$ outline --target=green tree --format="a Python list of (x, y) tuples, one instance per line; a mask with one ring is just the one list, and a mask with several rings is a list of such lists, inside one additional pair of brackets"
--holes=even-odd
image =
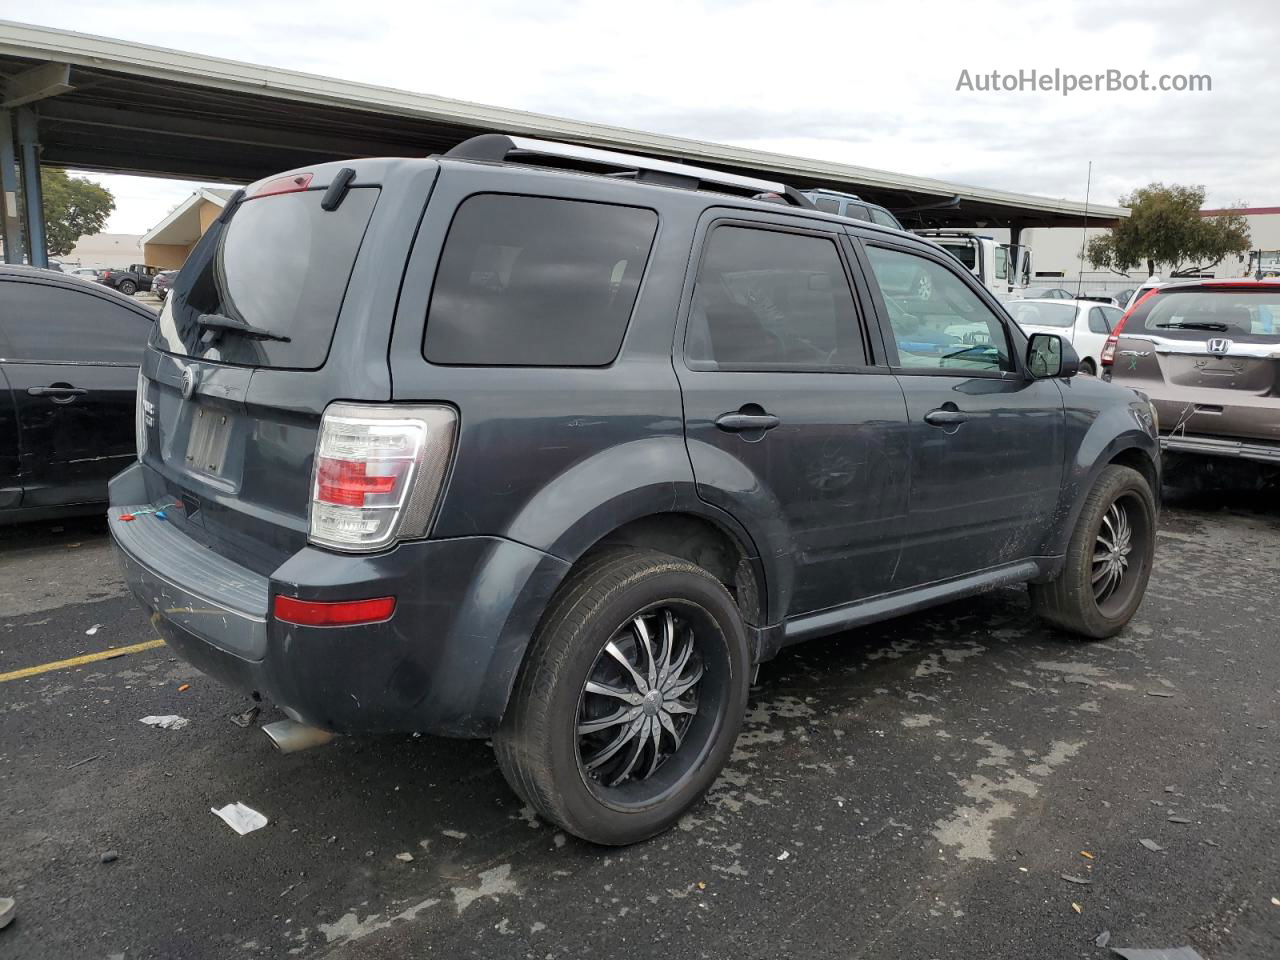
[(48, 253), (53, 256), (61, 256), (69, 253), (81, 237), (101, 232), (115, 207), (115, 199), (109, 190), (87, 179), (69, 176), (63, 168), (42, 168), (41, 183)]
[[(1094, 268), (1124, 273), (1145, 263), (1149, 275), (1155, 273), (1157, 264), (1165, 266), (1171, 276), (1196, 274), (1216, 266), (1228, 256), (1248, 252), (1251, 241), (1249, 227), (1243, 215), (1234, 211), (1214, 217), (1201, 217), (1200, 212), (1206, 197), (1203, 186), (1166, 185), (1155, 182), (1119, 199), (1120, 205), (1130, 208), (1131, 216), (1116, 222), (1109, 234), (1095, 237), (1088, 244), (1086, 258)], [(1246, 206), (1240, 201), (1236, 209)]]

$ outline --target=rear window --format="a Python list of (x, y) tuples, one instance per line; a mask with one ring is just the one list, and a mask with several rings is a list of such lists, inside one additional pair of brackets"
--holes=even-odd
[(457, 210), (440, 259), (425, 328), (424, 355), (431, 363), (459, 365), (558, 366), (600, 366), (610, 364), (618, 353), (636, 298), (657, 227), (658, 215), (650, 209), (547, 198), (486, 194), (469, 197)]
[(1125, 334), (1145, 334), (1171, 339), (1202, 341), (1211, 338), (1223, 338), (1253, 342), (1280, 343), (1280, 289), (1265, 289), (1259, 291), (1235, 290), (1208, 291), (1204, 290), (1167, 291), (1156, 294), (1132, 315), (1123, 328)]
[(1019, 326), (1029, 325), (1034, 326), (1071, 327), (1076, 316), (1076, 305), (1070, 302), (1052, 303), (1039, 303), (1015, 301), (1006, 305)]
[[(213, 224), (175, 279), (156, 327), (154, 345), (167, 352), (242, 365), (313, 370), (324, 365), (353, 265), (379, 193), (376, 187), (353, 187), (336, 210), (326, 211), (320, 207), (323, 191), (313, 190), (243, 200), (226, 225)], [(288, 342), (252, 339), (232, 331), (214, 336), (199, 329), (201, 315), (217, 315), (287, 338)]]

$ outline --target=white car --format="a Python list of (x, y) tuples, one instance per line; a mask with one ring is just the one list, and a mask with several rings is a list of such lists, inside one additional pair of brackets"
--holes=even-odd
[(1006, 306), (1020, 328), (1026, 333), (1042, 332), (1058, 334), (1071, 342), (1080, 359), (1080, 373), (1096, 375), (1101, 366), (1100, 354), (1108, 336), (1123, 315), (1123, 311), (1116, 307), (1086, 300), (1028, 299), (1008, 302)]

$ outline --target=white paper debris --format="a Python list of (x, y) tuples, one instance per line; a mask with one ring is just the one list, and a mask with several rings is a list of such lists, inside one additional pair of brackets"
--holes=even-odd
[(789, 851), (784, 850), (775, 858), (779, 861), (784, 861), (789, 858), (790, 854)]
[(85, 631), (85, 635), (91, 636), (95, 635), (102, 626), (101, 624), (95, 624)]
[(415, 859), (412, 854), (408, 852), (404, 852), (396, 854), (396, 859), (405, 862), (411, 862)]
[(180, 730), (190, 723), (189, 719), (176, 715), (164, 715), (160, 716), (148, 716), (141, 718), (139, 722), (162, 729), (169, 730)]
[(268, 823), (267, 817), (240, 802), (236, 802), (227, 805), (220, 809), (211, 807), (211, 812), (225, 822), (241, 836), (261, 828)]

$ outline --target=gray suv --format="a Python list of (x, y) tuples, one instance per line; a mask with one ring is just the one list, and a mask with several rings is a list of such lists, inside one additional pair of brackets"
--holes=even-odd
[(492, 740), (510, 786), (545, 818), (590, 841), (624, 845), (662, 832), (707, 790), (731, 753), (755, 666), (791, 644), (1011, 583), (1029, 582), (1034, 610), (1066, 630), (1093, 638), (1115, 634), (1140, 604), (1151, 567), (1159, 474), (1151, 407), (1133, 390), (1081, 377), (1070, 345), (1051, 333), (1025, 337), (993, 298), (946, 252), (917, 236), (821, 212), (790, 187), (713, 170), (515, 137), (486, 134), (437, 157), (326, 163), (255, 184), (229, 202), (176, 278), (144, 357), (138, 388), (138, 461), (111, 482), (110, 525), (131, 587), (175, 652), (213, 677), (277, 704), (291, 720), (272, 726), (287, 749), (332, 735), (415, 731)]

